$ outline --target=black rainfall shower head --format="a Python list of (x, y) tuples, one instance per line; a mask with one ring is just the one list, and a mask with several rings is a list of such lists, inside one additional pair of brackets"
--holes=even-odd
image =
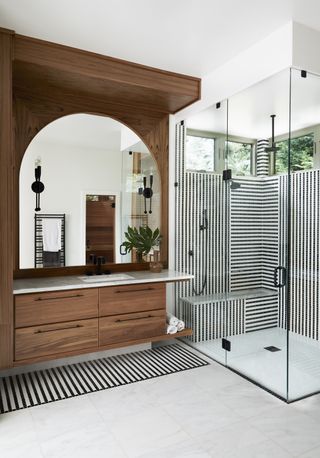
[(265, 148), (265, 151), (269, 153), (274, 152), (275, 152), (280, 148), (276, 147), (274, 131), (274, 126), (276, 114), (275, 116), (274, 114), (270, 116), (272, 120), (272, 133), (271, 142), (271, 146)]
[(271, 152), (275, 152), (279, 150), (279, 148), (275, 145), (277, 144), (273, 144), (269, 147), (267, 147), (266, 146), (265, 151), (269, 153)]

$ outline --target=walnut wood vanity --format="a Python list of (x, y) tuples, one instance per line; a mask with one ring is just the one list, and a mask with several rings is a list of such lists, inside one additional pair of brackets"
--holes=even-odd
[[(64, 356), (163, 338), (164, 326), (164, 286), (160, 281), (158, 286), (136, 286), (138, 291), (131, 291), (129, 286), (102, 286), (83, 288), (68, 288), (68, 293), (63, 289), (35, 291), (14, 292), (13, 279), (27, 279), (40, 282), (47, 279), (60, 276), (83, 275), (89, 270), (87, 266), (76, 266), (52, 269), (19, 269), (19, 176), (21, 163), (28, 146), (38, 133), (49, 124), (65, 116), (81, 113), (87, 113), (111, 117), (133, 130), (145, 144), (156, 162), (161, 182), (161, 262), (168, 267), (168, 194), (169, 116), (200, 99), (201, 89), (201, 80), (195, 77), (178, 74), (133, 63), (20, 35), (10, 30), (0, 29), (0, 132), (0, 267), (0, 369), (6, 369), (18, 364)], [(106, 265), (105, 269), (116, 272), (145, 270), (147, 265), (127, 263)]]
[[(34, 279), (16, 280), (15, 285), (14, 318), (14, 365), (28, 364), (49, 359), (56, 359), (86, 353), (177, 337), (192, 334), (188, 329), (172, 336), (166, 335), (166, 282), (171, 281), (188, 280), (192, 276), (172, 272), (162, 274), (163, 281), (159, 278), (152, 282), (152, 274), (145, 272), (133, 273), (136, 277), (128, 285), (121, 282), (108, 286), (95, 283), (89, 286), (81, 284), (77, 285), (77, 277), (69, 277), (70, 286), (74, 283), (75, 287), (70, 289), (61, 282), (63, 290), (59, 289), (59, 278), (52, 279), (52, 287), (58, 290), (47, 291), (50, 279), (38, 279), (36, 283)], [(40, 291), (28, 293), (28, 289)]]

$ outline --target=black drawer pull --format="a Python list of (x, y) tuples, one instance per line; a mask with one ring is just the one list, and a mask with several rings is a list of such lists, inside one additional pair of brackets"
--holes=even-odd
[(119, 319), (115, 321), (118, 323), (132, 321), (140, 320), (144, 319), (153, 318), (155, 317), (152, 315), (148, 315), (148, 316), (132, 318), (124, 319)]
[(57, 331), (64, 330), (74, 329), (83, 327), (83, 325), (79, 325), (80, 324), (71, 326), (68, 327), (58, 328), (43, 330), (38, 330), (33, 333), (36, 334), (51, 332)]
[(77, 294), (75, 295), (64, 296), (56, 297), (46, 297), (44, 298), (40, 297), (36, 299), (33, 300), (37, 301), (56, 300), (63, 299), (73, 298), (82, 297), (85, 295), (81, 294)]
[(124, 290), (126, 291), (120, 290), (115, 291), (116, 294), (125, 293), (138, 292), (147, 291), (151, 291), (155, 289), (151, 287), (148, 288), (138, 289)]

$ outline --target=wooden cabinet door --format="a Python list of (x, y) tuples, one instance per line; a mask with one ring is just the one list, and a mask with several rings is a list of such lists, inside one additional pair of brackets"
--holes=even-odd
[(99, 345), (101, 346), (144, 339), (164, 334), (166, 325), (166, 315), (164, 310), (156, 310), (147, 312), (133, 313), (99, 318)]
[(31, 294), (15, 295), (15, 328), (45, 324), (63, 322), (82, 319), (93, 318), (98, 316), (98, 288), (92, 288), (90, 289), (67, 290), (62, 291)]
[(62, 357), (64, 352), (96, 347), (98, 346), (98, 319), (92, 319), (88, 320), (83, 320), (47, 325), (16, 329), (15, 334), (15, 361), (27, 359), (31, 359), (48, 355), (57, 354), (57, 357)]
[(99, 316), (109, 316), (151, 310), (166, 309), (166, 285), (163, 283), (150, 283), (148, 284), (136, 284), (124, 286), (100, 288), (99, 311)]

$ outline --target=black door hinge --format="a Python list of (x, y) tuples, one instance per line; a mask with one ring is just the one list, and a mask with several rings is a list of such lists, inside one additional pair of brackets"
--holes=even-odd
[(231, 350), (231, 341), (228, 340), (224, 338), (222, 338), (222, 348), (225, 349), (225, 350), (230, 352)]
[(301, 77), (303, 78), (307, 78), (307, 71), (305, 70), (301, 70)]
[(232, 170), (230, 169), (225, 169), (227, 170), (223, 170), (223, 181), (228, 181), (232, 179)]

